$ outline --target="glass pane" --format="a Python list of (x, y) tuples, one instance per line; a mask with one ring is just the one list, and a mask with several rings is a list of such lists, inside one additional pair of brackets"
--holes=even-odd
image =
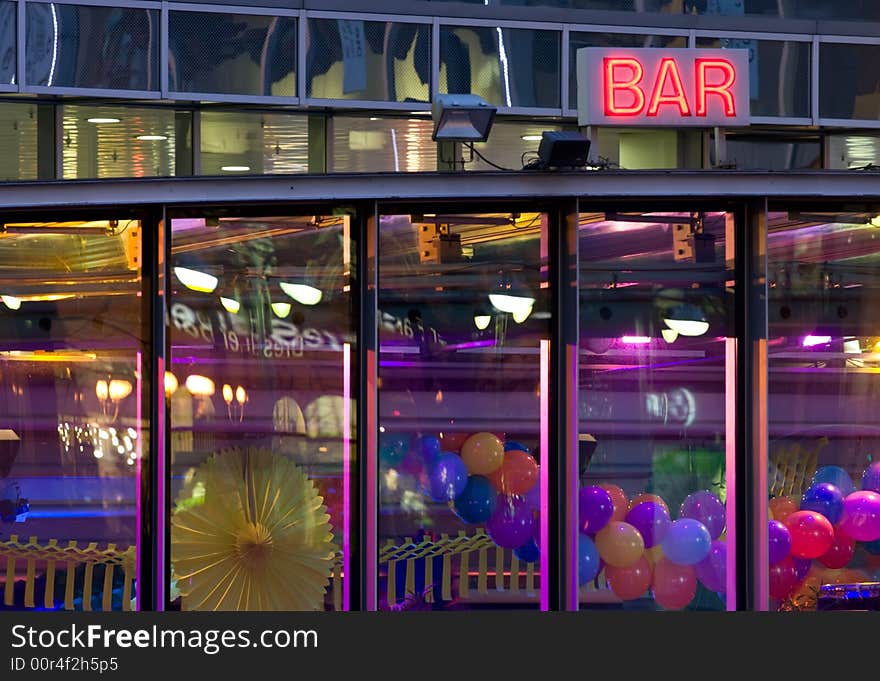
[(560, 108), (560, 33), (553, 31), (480, 27), (440, 27), (440, 91), (446, 93), (477, 94), (490, 103), (502, 107), (531, 107)]
[(380, 220), (379, 269), (379, 417), (380, 421), (379, 608), (385, 610), (438, 609), (537, 608), (547, 604), (546, 561), (547, 517), (538, 517), (548, 481), (539, 474), (547, 452), (547, 387), (551, 304), (547, 264), (547, 216), (541, 212), (493, 214), (383, 215)]
[(876, 64), (880, 56), (880, 45), (834, 44), (820, 43), (819, 76), (820, 116), (826, 118), (877, 120), (880, 116), (880, 72), (872, 68), (863, 68), (867, 64)]
[(529, 162), (538, 158), (538, 151), (543, 131), (558, 131), (566, 128), (549, 124), (518, 122), (501, 122), (496, 119), (487, 141), (474, 143), (474, 147), (485, 159), (475, 155), (471, 162), (467, 162), (469, 155), (467, 149), (463, 152), (466, 163), (465, 168), (469, 170), (497, 170), (489, 162), (506, 169), (519, 170)]
[(876, 463), (880, 439), (875, 406), (880, 384), (877, 377), (880, 354), (875, 291), (880, 283), (880, 242), (877, 238), (876, 212), (844, 214), (824, 213), (806, 208), (769, 213), (767, 248), (769, 300), (768, 358), (769, 498), (770, 609), (797, 610), (872, 608), (869, 600), (879, 595), (867, 589), (865, 602), (856, 599), (858, 588), (837, 590), (832, 585), (880, 581), (880, 464)]
[(861, 134), (857, 135), (828, 135), (829, 158), (827, 160), (827, 167), (834, 169), (865, 168), (880, 165), (880, 137), (874, 135)]
[[(148, 373), (148, 335), (142, 314), (140, 255), (141, 223), (128, 219), (87, 222), (39, 222), (40, 217), (20, 217), (16, 224), (7, 223), (0, 245), (0, 462), (0, 541), (5, 559), (14, 559), (14, 586), (6, 582), (10, 573), (5, 569), (0, 580), (13, 596), (0, 609), (98, 610), (136, 610), (138, 537), (151, 512), (140, 505), (141, 463), (149, 427), (143, 382)], [(73, 542), (77, 550), (66, 552), (62, 562), (48, 561), (45, 547), (53, 543), (66, 548)]]
[(169, 89), (178, 92), (292, 97), (296, 95), (296, 19), (287, 17), (171, 11), (169, 15)]
[(713, 38), (697, 37), (697, 48), (716, 48), (745, 49), (749, 51), (750, 116), (810, 117), (810, 64), (811, 42), (769, 41), (740, 38)]
[(38, 119), (38, 105), (27, 103), (1, 103), (0, 108), (0, 180), (12, 181), (37, 179)]
[[(726, 154), (725, 162), (739, 169), (784, 170), (809, 168), (814, 169), (822, 169), (821, 139), (817, 137), (771, 136), (751, 136), (727, 135), (725, 140)], [(714, 145), (710, 148), (714, 157)]]
[(685, 130), (625, 128), (598, 127), (592, 131), (590, 155), (591, 159), (605, 167), (631, 170), (677, 168), (698, 169), (703, 167), (703, 133), (696, 129)]
[(308, 168), (308, 120), (306, 116), (281, 113), (267, 113), (203, 111), (201, 115), (201, 174), (208, 175), (234, 173), (261, 174), (306, 172)]
[(579, 463), (580, 467), (578, 561), (581, 609), (666, 610), (724, 610), (732, 575), (727, 575), (727, 447), (733, 444), (725, 409), (728, 398), (727, 363), (734, 359), (735, 341), (729, 320), (732, 302), (732, 215), (712, 212), (685, 213), (583, 213), (580, 218)]
[(216, 217), (216, 211), (197, 216), (173, 219), (169, 319), (171, 354), (165, 386), (170, 404), (172, 503), (170, 526), (173, 608), (185, 610), (340, 610), (349, 608), (349, 588), (342, 580), (351, 559), (351, 516), (355, 422), (356, 368), (351, 294), (350, 221), (347, 216)]
[(26, 80), (28, 85), (132, 90), (158, 90), (159, 10), (132, 8), (120, 8), (58, 4), (28, 3), (26, 15)]
[(12, 84), (16, 83), (17, 55), (16, 47), (17, 43), (16, 33), (17, 19), (16, 2), (0, 1), (0, 84)]
[(188, 124), (181, 128), (175, 111), (170, 109), (67, 105), (63, 109), (63, 162), (65, 179), (175, 176), (178, 156), (190, 156), (191, 134), (188, 114), (184, 120)]
[(598, 33), (570, 32), (569, 37), (570, 71), (569, 76), (569, 108), (573, 109), (577, 108), (577, 50), (586, 47), (611, 47), (634, 48), (651, 47), (684, 48), (688, 47), (688, 36), (644, 35), (621, 33)]
[(426, 118), (395, 119), (391, 118), (333, 116), (332, 121), (331, 172), (406, 172), (437, 171), (437, 145), (432, 140), (433, 122)]
[(430, 26), (410, 23), (391, 23), (350, 19), (309, 19), (306, 63), (308, 96), (316, 98), (411, 102), (430, 102)]

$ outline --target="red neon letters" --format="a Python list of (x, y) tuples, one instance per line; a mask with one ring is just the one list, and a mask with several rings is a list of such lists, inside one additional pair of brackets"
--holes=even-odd
[[(720, 98), (723, 116), (733, 118), (737, 116), (734, 94), (731, 89), (736, 81), (736, 70), (730, 61), (721, 57), (693, 59), (693, 80), (692, 107), (684, 82), (682, 68), (674, 56), (661, 58), (654, 73), (647, 74), (643, 62), (633, 57), (603, 57), (603, 94), (604, 112), (606, 116), (627, 118), (640, 116), (655, 117), (670, 108), (677, 109), (677, 115), (684, 117), (707, 117), (710, 97)], [(646, 74), (651, 81), (643, 84)]]

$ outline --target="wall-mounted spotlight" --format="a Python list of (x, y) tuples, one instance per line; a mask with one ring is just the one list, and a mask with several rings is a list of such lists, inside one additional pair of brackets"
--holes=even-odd
[(437, 94), (432, 103), (432, 116), (434, 124), (432, 140), (437, 141), (466, 142), (486, 142), (495, 119), (497, 108), (489, 104), (478, 95), (468, 94)]
[(535, 169), (542, 170), (554, 168), (584, 168), (588, 163), (588, 158), (591, 145), (590, 139), (575, 131), (543, 131), (539, 147), (537, 160), (527, 165), (524, 169)]

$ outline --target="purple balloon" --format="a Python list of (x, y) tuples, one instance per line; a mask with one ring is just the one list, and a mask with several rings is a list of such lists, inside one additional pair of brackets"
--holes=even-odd
[(434, 501), (450, 501), (462, 493), (467, 484), (468, 476), (466, 465), (459, 455), (452, 453), (441, 453), (431, 466), (427, 478), (427, 492)]
[(536, 511), (540, 509), (541, 491), (540, 484), (534, 484), (530, 490), (522, 497), (525, 501), (525, 502), (531, 509)]
[(793, 557), (793, 561), (795, 568), (796, 576), (798, 581), (802, 581), (807, 575), (812, 565), (812, 560)]
[(524, 500), (509, 496), (499, 495), (496, 510), (488, 520), (486, 529), (490, 538), (500, 547), (514, 549), (521, 547), (533, 536), (535, 521), (532, 509), (528, 507)]
[(662, 542), (668, 530), (671, 520), (667, 509), (663, 506), (654, 502), (647, 501), (636, 504), (627, 514), (625, 521), (635, 527), (643, 537), (645, 548), (650, 548)]
[(604, 489), (598, 486), (584, 486), (579, 491), (579, 526), (582, 533), (594, 534), (604, 527), (610, 520), (614, 511), (613, 502), (609, 493)]
[(817, 512), (823, 515), (834, 525), (838, 522), (842, 513), (844, 497), (841, 491), (833, 483), (821, 482), (813, 484), (803, 493), (800, 504), (800, 510), (809, 510)]
[(843, 511), (839, 524), (840, 529), (852, 538), (864, 542), (870, 542), (880, 539), (880, 493), (868, 490), (861, 490), (850, 494), (844, 499)]
[(791, 547), (791, 538), (789, 530), (782, 522), (775, 520), (770, 520), (768, 524), (769, 548), (769, 564), (775, 564), (783, 560), (789, 555)]
[(678, 518), (691, 518), (697, 520), (703, 524), (709, 532), (712, 539), (718, 539), (724, 530), (726, 523), (726, 510), (724, 504), (713, 494), (706, 490), (691, 493), (681, 505)]
[(863, 473), (861, 485), (863, 490), (867, 490), (871, 491), (880, 492), (880, 461), (875, 461), (868, 466)]
[(726, 591), (726, 561), (727, 563), (726, 542), (717, 541), (712, 541), (709, 554), (701, 561), (695, 565), (695, 570), (697, 577), (704, 586), (709, 590), (722, 593)]

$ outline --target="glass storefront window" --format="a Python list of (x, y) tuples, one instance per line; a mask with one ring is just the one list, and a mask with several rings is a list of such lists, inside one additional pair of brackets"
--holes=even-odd
[(407, 102), (428, 102), (431, 64), (430, 26), (426, 24), (368, 21), (356, 19), (309, 19), (306, 54), (307, 96), (312, 98)]
[[(726, 155), (724, 162), (739, 169), (785, 170), (810, 168), (818, 170), (822, 168), (822, 143), (820, 137), (805, 135), (801, 136), (791, 135), (745, 135), (727, 134), (724, 142)], [(713, 155), (712, 161), (715, 166), (714, 151), (714, 144), (710, 149)]]
[(487, 161), (503, 168), (518, 170), (537, 157), (543, 131), (562, 131), (562, 126), (541, 123), (500, 121), (496, 119), (487, 141), (474, 143), (474, 147), (486, 160), (475, 154), (472, 161), (469, 161), (469, 152), (464, 149), (465, 170), (498, 170)]
[(0, 543), (5, 565), (0, 609), (93, 610), (100, 611), (138, 609), (139, 536), (151, 513), (141, 506), (142, 455), (148, 451), (149, 425), (145, 385), (149, 372), (149, 333), (141, 307), (141, 221), (122, 217), (112, 220), (44, 222), (29, 218), (5, 223), (0, 245)]
[(858, 588), (838, 588), (834, 585), (876, 582), (880, 579), (880, 466), (876, 461), (880, 435), (874, 412), (880, 342), (876, 317), (876, 292), (880, 278), (880, 243), (876, 211), (842, 214), (806, 208), (776, 209), (768, 215), (767, 261), (768, 273), (768, 486), (769, 595), (772, 610), (852, 609)]
[(170, 411), (172, 513), (171, 522), (172, 607), (184, 610), (342, 610), (351, 607), (344, 577), (351, 560), (355, 436), (356, 354), (352, 315), (350, 218), (346, 215), (224, 216), (208, 211), (172, 219), (169, 318), (171, 355), (164, 383)]
[(428, 117), (385, 118), (365, 116), (334, 116), (331, 120), (331, 141), (328, 151), (331, 172), (428, 172), (437, 170), (437, 144), (432, 140), (433, 124)]
[(383, 610), (446, 610), (548, 607), (547, 563), (548, 517), (539, 513), (546, 496), (548, 431), (547, 410), (551, 305), (547, 266), (548, 226), (546, 213), (525, 212), (484, 214), (385, 214), (379, 222), (379, 524), (379, 608)]
[(484, 27), (442, 26), (440, 30), (440, 91), (446, 93), (473, 93), (500, 107), (559, 108), (561, 87), (560, 55), (561, 35), (555, 31)]
[(38, 154), (38, 105), (30, 103), (4, 102), (0, 104), (0, 181), (35, 180), (38, 176), (37, 160)]
[(727, 319), (733, 293), (727, 284), (733, 264), (732, 216), (717, 212), (684, 213), (583, 213), (580, 217), (579, 244), (580, 270), (579, 353), (579, 511), (578, 562), (581, 609), (615, 608), (629, 610), (724, 610), (729, 579), (727, 553), (727, 449), (732, 443), (725, 411), (731, 389), (725, 370), (736, 345)]
[(689, 130), (596, 127), (592, 131), (590, 157), (598, 163), (606, 167), (630, 170), (676, 168), (698, 169), (703, 167), (704, 142), (702, 131), (693, 129)]
[(867, 168), (880, 165), (880, 136), (868, 134), (839, 134), (828, 136), (828, 157), (826, 161), (826, 166), (831, 169)]
[(880, 75), (876, 69), (864, 67), (869, 64), (876, 64), (880, 56), (880, 45), (844, 44), (820, 43), (819, 64), (819, 113), (822, 118), (839, 119), (854, 119), (877, 120), (880, 116)]
[(266, 112), (204, 111), (200, 114), (201, 124), (201, 175), (296, 173), (308, 171), (309, 146), (309, 129), (307, 116), (293, 114)]
[(16, 80), (17, 39), (16, 34), (17, 2), (0, 1), (0, 84), (14, 84)]
[(169, 68), (169, 88), (172, 92), (191, 93), (292, 97), (296, 95), (296, 19), (291, 17), (180, 11), (171, 11), (168, 18)]

